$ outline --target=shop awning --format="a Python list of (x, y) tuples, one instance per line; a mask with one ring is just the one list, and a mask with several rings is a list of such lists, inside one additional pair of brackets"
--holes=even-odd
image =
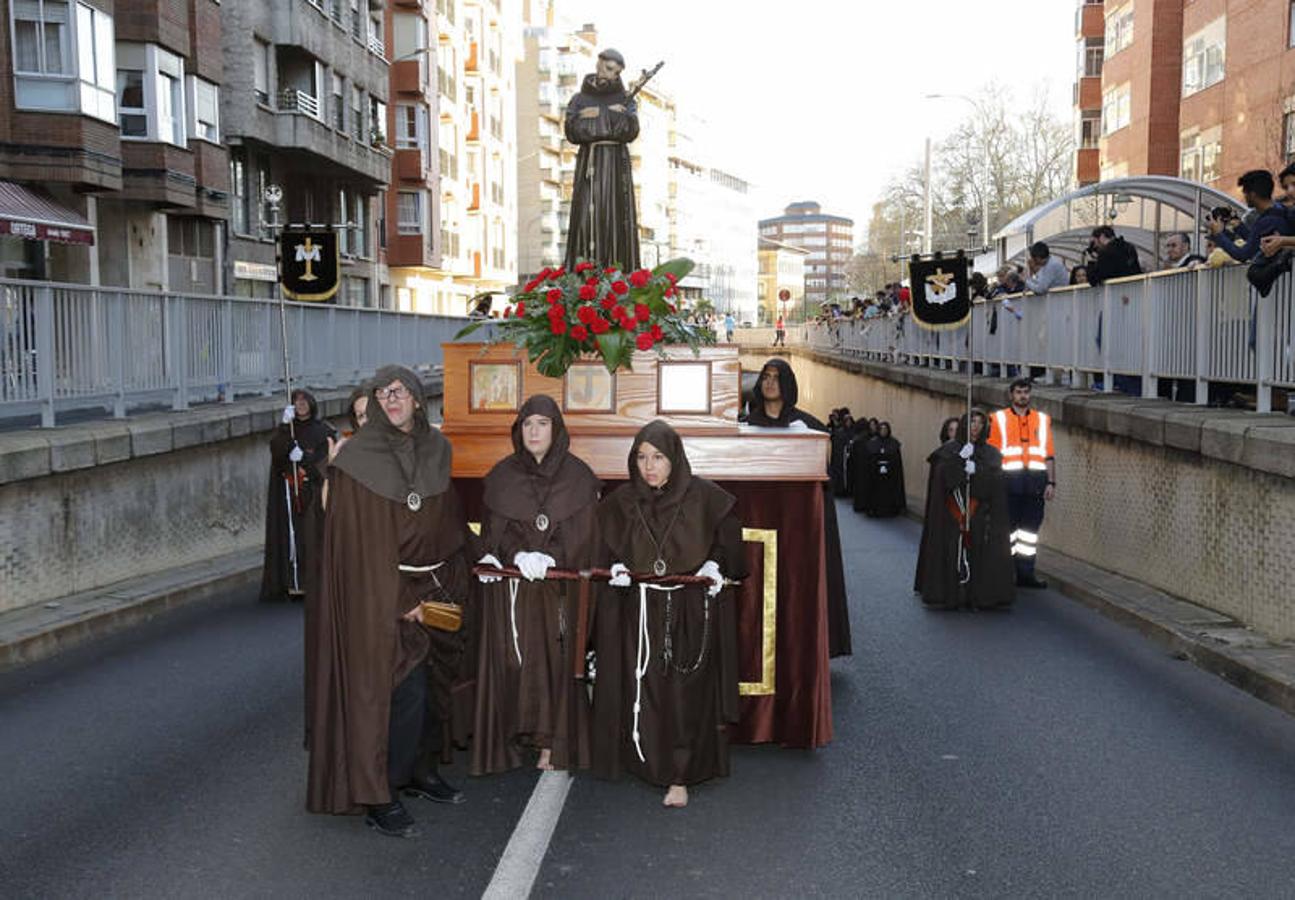
[(94, 244), (94, 227), (81, 215), (61, 205), (41, 191), (17, 183), (0, 181), (0, 235), (10, 235), (27, 239), (73, 244)]

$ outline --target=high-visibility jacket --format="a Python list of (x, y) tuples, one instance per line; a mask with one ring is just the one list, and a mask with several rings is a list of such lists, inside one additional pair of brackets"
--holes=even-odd
[(1007, 473), (1026, 471), (1046, 472), (1046, 461), (1054, 458), (1054, 449), (1051, 418), (1048, 414), (1032, 409), (1020, 416), (1012, 407), (996, 411), (990, 418), (990, 431), (988, 442), (999, 450), (1002, 455), (1002, 469)]

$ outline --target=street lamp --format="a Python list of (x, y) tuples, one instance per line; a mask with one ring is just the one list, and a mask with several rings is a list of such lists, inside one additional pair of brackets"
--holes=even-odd
[[(990, 160), (988, 143), (986, 139), (985, 154), (983, 162), (984, 187), (982, 193), (981, 227), (982, 249), (987, 249), (989, 245), (989, 192), (991, 184), (990, 177)], [(946, 94), (934, 93), (925, 95), (925, 99), (932, 100), (956, 99), (968, 103), (978, 115), (983, 112), (980, 103), (968, 96), (960, 94)]]

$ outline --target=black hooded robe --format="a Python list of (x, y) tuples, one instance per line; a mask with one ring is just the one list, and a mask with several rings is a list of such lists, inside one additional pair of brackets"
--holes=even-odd
[[(568, 141), (580, 147), (576, 162), (565, 264), (567, 271), (573, 271), (580, 260), (589, 260), (603, 267), (618, 266), (624, 271), (639, 269), (640, 261), (636, 207), (628, 145), (637, 138), (639, 131), (636, 102), (628, 97), (621, 78), (601, 86), (592, 74), (585, 77), (581, 90), (570, 99), (565, 112), (565, 133)], [(598, 118), (581, 118), (581, 112), (592, 107), (599, 110)], [(610, 109), (614, 104), (624, 106), (623, 112)]]
[(902, 458), (902, 447), (899, 441), (893, 437), (877, 435), (870, 439), (863, 447), (862, 458), (857, 469), (859, 476), (853, 483), (853, 504), (855, 511), (864, 513), (871, 517), (885, 518), (899, 516), (907, 507)]
[[(263, 575), (260, 596), (261, 601), (278, 601), (313, 593), (317, 578), (322, 539), (323, 517), (320, 496), (324, 482), (323, 469), (328, 457), (328, 438), (336, 438), (337, 432), (330, 424), (320, 419), (316, 400), (309, 392), (299, 389), (293, 392), (293, 399), (303, 395), (309, 403), (310, 413), (307, 419), (297, 418), (292, 425), (279, 424), (270, 440), (271, 462), (266, 507), (266, 525)], [(303, 450), (303, 459), (294, 467), (288, 456), (294, 444), (294, 431), (296, 444)], [(296, 566), (295, 583), (292, 558), (293, 545), (290, 534), (295, 538)], [(293, 485), (294, 471), (297, 479), (296, 490)]]
[(1006, 490), (999, 451), (982, 440), (977, 443), (972, 457), (977, 469), (971, 480), (972, 508), (969, 533), (964, 534), (959, 525), (960, 507), (958, 501), (966, 492), (965, 462), (960, 455), (968, 431), (960, 426), (958, 437), (935, 450), (928, 458), (931, 471), (915, 587), (927, 607), (942, 609), (985, 609), (1009, 607), (1015, 600), (1015, 571), (1010, 550), (1010, 524)]
[[(829, 654), (831, 658), (852, 655), (852, 640), (850, 630), (847, 589), (844, 575), (839, 528), (831, 481), (823, 482), (824, 500), (824, 532), (826, 565)], [(783, 405), (780, 415), (775, 419), (766, 414), (760, 390), (760, 381), (757, 377), (748, 409), (747, 424), (762, 427), (790, 427), (792, 422), (802, 422), (810, 429), (823, 432), (827, 431), (823, 423), (812, 415), (796, 407), (798, 387), (794, 372), (789, 364), (781, 358), (771, 358), (761, 368), (773, 367), (778, 370), (780, 391)]]

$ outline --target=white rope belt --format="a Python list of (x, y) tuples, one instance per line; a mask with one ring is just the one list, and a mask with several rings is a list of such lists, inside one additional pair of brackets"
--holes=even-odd
[(647, 590), (654, 590), (664, 593), (669, 593), (680, 589), (683, 585), (677, 585), (669, 587), (644, 583), (639, 583), (640, 594), (638, 648), (636, 653), (635, 680), (635, 694), (632, 736), (640, 762), (647, 762), (641, 747), (641, 737), (639, 727), (641, 704), (642, 679), (650, 667), (651, 650), (647, 616)]
[(421, 566), (401, 564), (397, 565), (400, 572), (414, 574), (428, 574), (440, 569), (445, 563), (444, 559), (442, 561), (432, 565)]
[(516, 656), (519, 666), (522, 665), (522, 656), (520, 652), (518, 630), (516, 615), (516, 607), (517, 597), (520, 585), (520, 580), (514, 577), (508, 579), (508, 586), (510, 598), (510, 615), (512, 639)]

